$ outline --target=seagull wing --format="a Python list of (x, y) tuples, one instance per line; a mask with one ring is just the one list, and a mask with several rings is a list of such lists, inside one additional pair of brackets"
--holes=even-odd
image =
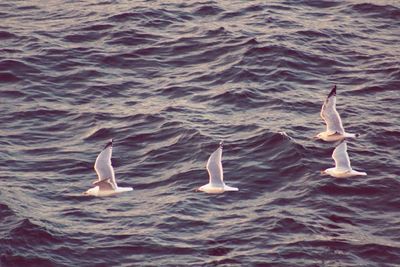
[(347, 143), (344, 141), (337, 146), (333, 152), (332, 157), (334, 159), (337, 170), (338, 169), (346, 171), (347, 170), (351, 171), (350, 159), (349, 158), (347, 151)]
[(115, 177), (114, 171), (113, 167), (111, 163), (112, 149), (112, 139), (105, 147), (98, 156), (95, 163), (94, 168), (98, 176), (98, 182), (105, 180), (110, 180), (110, 184), (111, 182), (115, 188), (117, 187)]
[(99, 186), (99, 191), (112, 191), (117, 189), (116, 184), (112, 182), (112, 179), (103, 179), (105, 180), (98, 181), (92, 184), (96, 185), (94, 186)]
[(222, 146), (220, 146), (217, 150), (213, 152), (209, 158), (206, 166), (209, 174), (209, 180), (210, 184), (217, 186), (223, 186), (223, 174), (222, 161), (221, 163), (222, 157)]
[(333, 134), (337, 133), (344, 134), (344, 130), (340, 116), (336, 109), (336, 86), (334, 86), (334, 87), (329, 94), (324, 103), (322, 107), (320, 115), (322, 117), (326, 124), (328, 133)]

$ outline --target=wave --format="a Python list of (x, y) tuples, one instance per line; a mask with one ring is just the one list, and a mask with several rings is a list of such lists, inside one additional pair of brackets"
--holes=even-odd
[(357, 4), (351, 5), (351, 9), (361, 14), (365, 14), (376, 18), (384, 18), (388, 19), (399, 20), (400, 18), (400, 8), (392, 5), (380, 5), (369, 3), (359, 3), (361, 4)]

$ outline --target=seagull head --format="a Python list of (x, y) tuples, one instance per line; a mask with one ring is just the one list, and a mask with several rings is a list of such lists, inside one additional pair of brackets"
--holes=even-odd
[(195, 192), (200, 192), (205, 190), (203, 189), (207, 186), (205, 185), (202, 186), (195, 189)]
[(323, 170), (320, 171), (320, 174), (324, 176), (327, 175), (332, 175), (333, 172), (334, 174), (335, 167), (331, 168), (330, 168)]
[(91, 188), (84, 192), (82, 194), (86, 196), (98, 196), (99, 188), (98, 186)]
[(312, 140), (317, 140), (322, 139), (322, 135), (324, 134), (320, 133), (318, 134), (313, 137), (312, 136)]

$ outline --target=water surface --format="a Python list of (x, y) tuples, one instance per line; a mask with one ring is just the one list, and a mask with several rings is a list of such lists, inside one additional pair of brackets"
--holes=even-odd
[[(399, 102), (400, 74), (399, 61), (400, 5), (398, 1), (335, 1), (80, 1), (3, 1), (0, 5), (0, 145), (0, 266), (199, 266), (400, 266), (400, 261)], [(314, 141), (310, 138), (325, 128), (319, 114), (322, 102), (334, 84), (338, 86), (337, 106), (347, 131), (361, 133), (360, 139), (348, 143), (353, 168), (369, 173), (365, 178), (337, 179), (320, 175), (319, 171), (333, 165), (332, 154), (334, 144)], [(97, 155), (110, 137), (115, 139), (113, 161), (119, 185), (134, 187), (134, 192), (107, 198), (82, 197), (81, 193), (89, 188), (96, 177), (93, 167)], [(225, 140), (223, 163), (227, 183), (241, 190), (216, 196), (193, 191), (207, 182), (206, 161), (221, 139)]]

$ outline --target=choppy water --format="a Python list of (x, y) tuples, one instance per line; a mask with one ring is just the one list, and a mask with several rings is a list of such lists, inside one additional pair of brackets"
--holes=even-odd
[[(396, 1), (338, 1), (281, 1), (96, 1), (1, 1), (0, 6), (0, 161), (0, 266), (186, 266), (190, 265), (253, 266), (400, 266), (400, 143), (400, 60), (400, 3)], [(325, 129), (319, 115), (322, 102), (334, 83), (338, 85), (338, 108), (347, 131), (361, 133), (362, 137), (348, 144), (353, 168), (369, 172), (365, 178), (337, 179), (320, 175), (319, 171), (333, 165), (332, 154), (333, 144), (312, 141), (310, 137)], [(96, 177), (93, 167), (96, 156), (110, 137), (115, 139), (113, 163), (119, 185), (134, 187), (135, 191), (114, 197), (98, 198), (80, 196)], [(195, 192), (195, 188), (207, 182), (206, 161), (221, 139), (225, 140), (223, 162), (227, 184), (240, 188), (239, 192), (211, 195)]]

